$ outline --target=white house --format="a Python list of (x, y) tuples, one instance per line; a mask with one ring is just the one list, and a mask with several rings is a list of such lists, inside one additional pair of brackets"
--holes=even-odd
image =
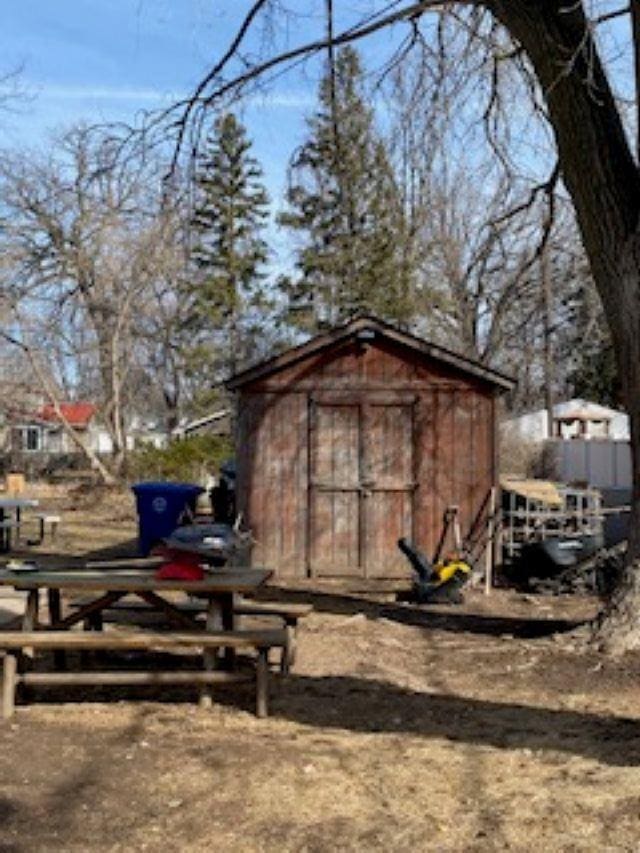
[(150, 446), (158, 449), (162, 449), (166, 447), (169, 441), (169, 437), (166, 430), (160, 427), (156, 419), (150, 418), (145, 418), (138, 414), (134, 414), (130, 422), (128, 432), (126, 437), (127, 449), (130, 450), (143, 446)]
[(550, 435), (547, 409), (541, 409), (505, 420), (502, 428), (508, 433), (535, 442), (540, 442), (550, 438), (629, 441), (629, 416), (624, 412), (581, 399), (577, 398), (553, 405), (553, 419), (552, 430)]
[[(77, 448), (64, 430), (55, 408), (50, 404), (46, 404), (33, 414), (13, 418), (10, 428), (10, 447), (15, 452), (30, 454), (60, 455), (77, 452)], [(110, 453), (112, 449), (112, 441), (108, 431), (96, 421), (96, 406), (88, 402), (60, 403), (60, 409), (65, 419), (83, 438), (92, 451), (99, 453)]]
[(174, 438), (181, 439), (196, 435), (208, 434), (213, 435), (230, 435), (231, 427), (231, 410), (224, 408), (193, 420), (181, 422), (179, 426), (174, 429), (172, 434)]

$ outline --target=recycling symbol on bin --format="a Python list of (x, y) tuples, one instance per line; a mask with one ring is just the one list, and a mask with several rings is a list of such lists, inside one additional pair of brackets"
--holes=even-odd
[(152, 505), (153, 510), (157, 513), (163, 513), (167, 508), (167, 499), (161, 496), (153, 498)]

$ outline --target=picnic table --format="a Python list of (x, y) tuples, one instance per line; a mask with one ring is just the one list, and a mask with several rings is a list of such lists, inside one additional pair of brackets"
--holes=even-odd
[[(13, 497), (0, 497), (0, 552), (6, 552), (10, 549), (11, 541), (11, 530), (14, 526), (19, 531), (22, 510), (28, 508), (34, 508), (39, 505), (38, 501), (34, 499)], [(8, 516), (13, 509), (15, 517), (13, 522)]]
[[(38, 630), (40, 590), (46, 590), (49, 610), (48, 630), (65, 630), (96, 617), (123, 597), (130, 595), (140, 598), (153, 608), (162, 612), (174, 624), (183, 628), (192, 629), (200, 627), (193, 617), (176, 606), (167, 594), (183, 593), (207, 600), (206, 629), (211, 630), (234, 630), (234, 594), (252, 595), (268, 580), (273, 572), (263, 569), (233, 568), (207, 573), (202, 580), (159, 579), (147, 569), (128, 569), (121, 563), (118, 569), (56, 570), (40, 570), (28, 572), (18, 572), (7, 569), (0, 569), (0, 586), (8, 586), (27, 592), (26, 606), (22, 621), (23, 631)], [(96, 593), (96, 598), (85, 603), (73, 613), (63, 617), (61, 607), (61, 593)]]
[[(118, 570), (106, 569), (13, 571), (5, 568), (0, 570), (0, 587), (7, 586), (27, 593), (25, 608), (21, 621), (22, 632), (0, 634), (0, 647), (11, 648), (22, 645), (24, 654), (35, 648), (53, 649), (57, 667), (65, 668), (65, 650), (71, 648), (115, 648), (166, 645), (202, 645), (205, 673), (165, 673), (172, 680), (188, 678), (202, 684), (201, 705), (211, 705), (210, 682), (225, 674), (219, 671), (217, 652), (221, 648), (230, 680), (233, 675), (236, 649), (251, 645), (259, 651), (258, 706), (260, 716), (266, 713), (266, 672), (268, 647), (287, 645), (285, 632), (235, 630), (234, 595), (253, 595), (272, 576), (270, 570), (236, 568), (208, 573), (202, 580), (159, 579), (147, 569), (127, 569), (120, 564)], [(177, 629), (160, 635), (142, 632), (133, 635), (114, 631), (105, 635), (88, 629), (101, 627), (101, 614), (119, 600), (131, 595), (141, 599), (152, 608), (163, 613)], [(65, 676), (68, 683), (83, 683), (114, 680), (114, 673), (74, 674), (66, 676), (58, 674), (21, 675), (24, 683), (60, 683)], [(204, 628), (195, 615), (180, 609), (179, 603), (169, 597), (178, 592), (206, 600), (206, 617)], [(62, 595), (69, 596), (75, 593), (90, 593), (92, 597), (70, 614), (64, 615), (62, 609)], [(46, 591), (49, 614), (46, 623), (39, 620), (40, 591)], [(6, 696), (12, 695), (14, 680), (10, 660), (4, 683)], [(139, 682), (147, 674), (129, 675), (126, 683)], [(68, 632), (79, 623), (85, 630)], [(12, 708), (12, 698), (7, 698), (7, 708)], [(152, 681), (159, 684), (161, 679), (154, 675)]]

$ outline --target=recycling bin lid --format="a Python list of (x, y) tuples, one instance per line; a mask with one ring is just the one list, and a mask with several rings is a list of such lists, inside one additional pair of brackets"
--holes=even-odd
[(135, 484), (131, 487), (135, 494), (148, 492), (159, 493), (191, 493), (198, 494), (204, 491), (203, 487), (195, 484), (183, 483), (179, 483), (168, 481), (147, 481)]

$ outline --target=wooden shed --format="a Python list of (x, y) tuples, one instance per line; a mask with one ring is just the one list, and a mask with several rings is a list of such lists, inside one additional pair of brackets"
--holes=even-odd
[(458, 504), (463, 535), (486, 509), (488, 492), (497, 481), (496, 442), (496, 396), (513, 385), (513, 380), (482, 365), (406, 333), (372, 317), (361, 317), (234, 376), (227, 385), (239, 395), (236, 439), (238, 507), (255, 537), (252, 564), (272, 567), (280, 577), (332, 577), (395, 578), (409, 575), (408, 565), (396, 546), (399, 537), (408, 536), (431, 555), (441, 532), (443, 512), (448, 505)]

